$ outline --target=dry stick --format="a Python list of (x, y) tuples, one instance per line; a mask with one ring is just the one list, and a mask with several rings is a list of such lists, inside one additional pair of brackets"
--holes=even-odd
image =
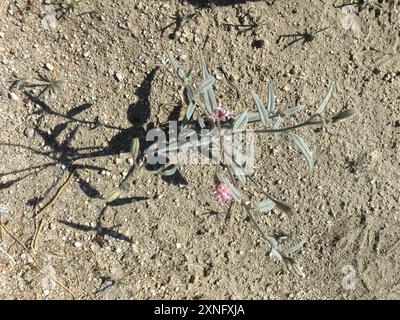
[(56, 279), (55, 280), (52, 276), (51, 279), (52, 280), (59, 286), (71, 295), (74, 300), (76, 300), (76, 297), (74, 293), (72, 293), (72, 291), (68, 288), (65, 286), (60, 282)]
[[(35, 217), (35, 219), (38, 219), (39, 215), (44, 212), (45, 209), (51, 207), (55, 202), (58, 198), (62, 192), (70, 182), (72, 179), (74, 175), (76, 170), (73, 170), (70, 174), (66, 181), (65, 181), (57, 191), (53, 198), (42, 208), (36, 212)], [(36, 226), (36, 230), (33, 239), (31, 243), (31, 248), (33, 252), (36, 250), (37, 241), (41, 231), (42, 227), (43, 220), (41, 218), (39, 222)]]
[(31, 250), (34, 252), (36, 252), (37, 244), (38, 239), (42, 229), (43, 225), (43, 219), (41, 219), (37, 225), (35, 222), (35, 231), (34, 236), (31, 243)]
[(8, 229), (8, 227), (0, 220), (0, 229), (2, 229), (13, 239), (24, 248), (27, 252), (27, 253), (32, 259), (36, 265), (37, 266), (39, 266), (38, 262), (30, 252), (30, 251), (26, 246), (18, 237), (14, 235), (12, 231)]
[(12, 263), (12, 264), (16, 264), (16, 263), (12, 256), (6, 252), (3, 248), (0, 247), (0, 251), (8, 257)]
[(71, 180), (76, 170), (74, 169), (70, 174), (67, 179), (63, 184), (57, 191), (55, 195), (44, 207), (37, 211), (35, 217), (38, 217), (39, 214), (43, 212), (46, 208), (50, 207), (58, 198), (61, 193), (65, 188)]

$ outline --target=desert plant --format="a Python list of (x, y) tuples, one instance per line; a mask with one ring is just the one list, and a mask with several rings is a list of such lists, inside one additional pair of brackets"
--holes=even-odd
[[(286, 255), (278, 247), (278, 239), (265, 233), (257, 221), (255, 212), (265, 213), (274, 208), (282, 211), (291, 217), (297, 213), (295, 207), (270, 194), (264, 194), (265, 199), (252, 206), (254, 202), (252, 193), (242, 188), (249, 180), (257, 187), (258, 183), (245, 168), (251, 160), (248, 154), (244, 154), (241, 149), (236, 147), (234, 136), (246, 133), (282, 135), (287, 135), (305, 158), (310, 171), (313, 167), (313, 158), (310, 149), (297, 132), (301, 127), (316, 126), (322, 127), (340, 122), (348, 118), (353, 114), (353, 110), (344, 110), (332, 116), (322, 116), (323, 112), (331, 97), (334, 84), (330, 85), (324, 97), (315, 110), (307, 120), (290, 126), (283, 126), (284, 122), (292, 115), (301, 111), (304, 106), (277, 105), (272, 85), (267, 88), (268, 101), (265, 105), (258, 94), (252, 90), (251, 95), (257, 110), (256, 112), (249, 110), (236, 114), (230, 111), (223, 105), (217, 102), (213, 89), (215, 78), (210, 75), (203, 60), (201, 66), (202, 82), (197, 85), (192, 82), (193, 64), (186, 72), (173, 56), (169, 53), (169, 60), (173, 72), (180, 84), (179, 95), (186, 111), (183, 119), (179, 119), (178, 134), (178, 140), (170, 140), (163, 145), (156, 142), (140, 155), (140, 141), (136, 138), (132, 140), (131, 151), (134, 162), (128, 174), (117, 188), (113, 189), (106, 197), (106, 201), (113, 201), (119, 197), (122, 192), (129, 190), (128, 178), (149, 163), (149, 159), (156, 154), (165, 160), (157, 172), (162, 175), (172, 175), (181, 164), (174, 155), (189, 150), (204, 154), (204, 148), (208, 148), (214, 156), (213, 161), (217, 164), (214, 176), (214, 197), (217, 203), (227, 207), (226, 214), (227, 220), (236, 205), (254, 225), (262, 237), (270, 245), (270, 255), (276, 257), (289, 268), (302, 275), (301, 270), (294, 259), (288, 255), (299, 249), (302, 244), (290, 249)], [(192, 139), (197, 135), (201, 135), (202, 139)]]
[(322, 32), (328, 29), (330, 27), (324, 27), (326, 28), (318, 29), (319, 30), (313, 29), (307, 29), (306, 28), (304, 32), (297, 32), (293, 34), (290, 34), (280, 35), (278, 41), (282, 38), (293, 38), (295, 39), (289, 42), (289, 43), (285, 45), (284, 49), (285, 49), (297, 42), (303, 40), (302, 45), (309, 43), (315, 40), (317, 34)]
[(43, 88), (41, 92), (39, 93), (38, 97), (44, 94), (48, 93), (51, 95), (56, 93), (56, 92), (60, 87), (62, 82), (61, 80), (57, 80), (51, 79), (44, 75), (39, 74), (37, 79), (30, 83), (24, 83), (25, 88), (26, 87), (38, 87)]
[(353, 5), (360, 11), (366, 9), (373, 9), (377, 7), (380, 8), (381, 6), (379, 3), (371, 0), (356, 0), (356, 1), (344, 3), (340, 5), (334, 5), (335, 8), (341, 8), (346, 6)]
[(244, 34), (250, 31), (252, 31), (254, 33), (261, 29), (263, 27), (268, 25), (268, 21), (267, 20), (260, 17), (255, 17), (257, 18), (251, 18), (251, 22), (247, 24), (234, 24), (224, 23), (225, 26), (229, 26), (238, 28), (240, 29), (238, 33), (239, 34)]
[(59, 15), (58, 20), (60, 20), (64, 18), (68, 15), (74, 12), (75, 12), (81, 1), (79, 0), (70, 0), (65, 3), (61, 3), (58, 8), (57, 11), (59, 11), (60, 14)]

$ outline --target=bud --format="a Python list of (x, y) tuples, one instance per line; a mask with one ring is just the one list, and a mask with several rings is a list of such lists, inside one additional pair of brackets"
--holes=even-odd
[(287, 215), (292, 216), (297, 214), (297, 209), (285, 202), (280, 200), (270, 198), (275, 203), (276, 207), (287, 214)]
[(340, 112), (331, 118), (332, 123), (337, 123), (341, 122), (350, 117), (354, 114), (354, 110), (350, 109), (348, 109)]
[(138, 138), (133, 138), (131, 142), (131, 146), (130, 150), (133, 158), (134, 163), (136, 163), (137, 158), (139, 153), (140, 143)]
[(111, 202), (117, 199), (120, 195), (122, 191), (120, 188), (115, 188), (109, 192), (105, 198), (107, 202)]

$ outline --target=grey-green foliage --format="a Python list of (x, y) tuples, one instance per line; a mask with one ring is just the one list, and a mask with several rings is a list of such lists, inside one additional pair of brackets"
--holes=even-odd
[[(306, 160), (309, 170), (311, 171), (313, 167), (313, 158), (312, 153), (304, 140), (297, 134), (292, 132), (295, 128), (287, 130), (281, 128), (285, 120), (292, 115), (303, 110), (304, 106), (291, 106), (287, 103), (283, 111), (276, 110), (276, 99), (273, 90), (271, 83), (267, 89), (268, 100), (266, 108), (265, 106), (257, 93), (253, 91), (251, 93), (257, 112), (250, 113), (249, 118), (250, 123), (260, 121), (266, 129), (269, 129), (276, 134), (282, 132), (290, 133), (291, 140)], [(319, 118), (331, 98), (333, 89), (333, 82), (329, 87), (324, 97), (317, 107), (313, 114), (308, 121), (313, 124), (312, 120)], [(325, 120), (321, 120), (321, 125), (325, 125)], [(336, 120), (334, 116), (331, 120)], [(270, 119), (276, 119), (274, 122)]]
[(215, 82), (215, 78), (209, 75), (206, 68), (203, 71), (203, 82), (196, 86), (191, 84), (190, 82), (194, 64), (192, 64), (188, 71), (185, 71), (180, 65), (171, 53), (169, 53), (168, 57), (174, 73), (179, 80), (183, 88), (183, 98), (187, 104), (187, 108), (185, 114), (182, 125), (184, 128), (190, 120), (197, 107), (196, 100), (197, 95), (202, 94), (207, 97), (206, 100), (206, 106), (210, 115), (217, 105), (213, 92), (212, 87)]
[[(202, 79), (199, 84), (193, 84), (192, 73), (196, 69), (193, 62), (187, 72), (170, 53), (169, 58), (173, 73), (181, 84), (180, 94), (185, 113), (180, 130), (189, 125), (197, 134), (203, 129), (213, 129), (218, 128), (219, 135), (215, 139), (216, 145), (224, 155), (224, 159), (219, 164), (228, 169), (229, 179), (222, 174), (222, 170), (216, 173), (216, 179), (226, 184), (231, 191), (233, 198), (240, 206), (246, 210), (250, 219), (255, 225), (270, 246), (270, 255), (284, 261), (287, 266), (299, 274), (302, 273), (295, 260), (287, 255), (282, 254), (278, 247), (278, 241), (273, 237), (265, 235), (253, 216), (248, 203), (239, 190), (241, 185), (247, 182), (245, 169), (246, 157), (240, 150), (230, 143), (229, 137), (233, 134), (241, 133), (251, 128), (254, 133), (261, 134), (287, 135), (306, 160), (309, 170), (313, 169), (313, 159), (311, 151), (299, 133), (300, 128), (308, 126), (323, 126), (343, 121), (353, 114), (353, 110), (344, 110), (331, 117), (326, 117), (322, 115), (332, 95), (333, 89), (333, 84), (330, 85), (325, 95), (317, 106), (315, 110), (307, 120), (299, 123), (285, 126), (286, 121), (303, 110), (304, 106), (285, 103), (280, 104), (276, 98), (272, 85), (268, 85), (266, 90), (267, 102), (263, 102), (261, 96), (255, 91), (250, 92), (256, 111), (252, 108), (240, 112), (226, 121), (218, 121), (214, 124), (215, 118), (209, 118), (219, 106), (213, 87), (215, 83), (215, 78), (211, 76), (203, 59), (201, 61), (201, 73)], [(266, 199), (257, 203), (253, 209), (262, 213), (266, 213), (272, 209), (276, 209), (284, 212), (290, 216), (297, 214), (297, 210), (289, 204), (266, 193)], [(197, 149), (204, 145), (203, 141), (188, 141), (184, 139), (180, 141), (173, 141), (158, 152), (173, 151), (179, 151), (187, 149)], [(178, 163), (172, 163), (162, 171), (161, 175), (170, 175), (175, 173)], [(289, 249), (289, 254), (300, 249), (303, 243)], [(191, 121), (196, 116), (198, 121)], [(113, 199), (114, 193), (110, 193)]]
[[(352, 114), (352, 110), (346, 110), (331, 118), (324, 118), (321, 116), (331, 98), (333, 90), (333, 83), (332, 83), (310, 118), (305, 122), (292, 126), (284, 127), (284, 123), (292, 116), (303, 110), (304, 106), (285, 103), (280, 107), (277, 102), (273, 88), (270, 83), (267, 87), (267, 103), (263, 102), (259, 94), (253, 90), (250, 93), (256, 108), (256, 112), (250, 110), (240, 112), (232, 123), (225, 124), (225, 128), (236, 132), (245, 131), (249, 124), (261, 123), (265, 132), (273, 133), (276, 137), (279, 134), (288, 134), (290, 139), (304, 157), (307, 163), (308, 169), (312, 170), (314, 163), (312, 153), (305, 140), (294, 130), (307, 125), (318, 125), (323, 126), (327, 124), (342, 121)], [(169, 59), (174, 73), (181, 83), (186, 100), (186, 110), (183, 122), (182, 127), (186, 126), (198, 109), (198, 95), (202, 96), (203, 104), (206, 110), (202, 109), (197, 119), (200, 128), (210, 128), (210, 124), (208, 118), (218, 106), (218, 103), (213, 88), (216, 79), (210, 75), (206, 63), (201, 58), (201, 68), (202, 82), (198, 85), (193, 85), (191, 78), (194, 68), (192, 63), (190, 69), (186, 72), (179, 64), (170, 52)], [(232, 169), (237, 179), (242, 182), (245, 182), (242, 172), (242, 168), (232, 159), (228, 159), (228, 164)], [(235, 151), (232, 151), (232, 156), (234, 156)]]

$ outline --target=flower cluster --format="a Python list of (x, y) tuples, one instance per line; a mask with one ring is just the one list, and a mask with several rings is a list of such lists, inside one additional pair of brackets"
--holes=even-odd
[(224, 183), (223, 182), (219, 182), (215, 185), (214, 192), (214, 197), (217, 202), (221, 204), (226, 204), (232, 201), (232, 192), (228, 186)]
[(226, 110), (222, 104), (221, 104), (214, 110), (212, 115), (209, 116), (209, 120), (213, 123), (215, 124), (219, 119), (220, 122), (224, 122), (235, 117), (235, 115), (233, 112)]

